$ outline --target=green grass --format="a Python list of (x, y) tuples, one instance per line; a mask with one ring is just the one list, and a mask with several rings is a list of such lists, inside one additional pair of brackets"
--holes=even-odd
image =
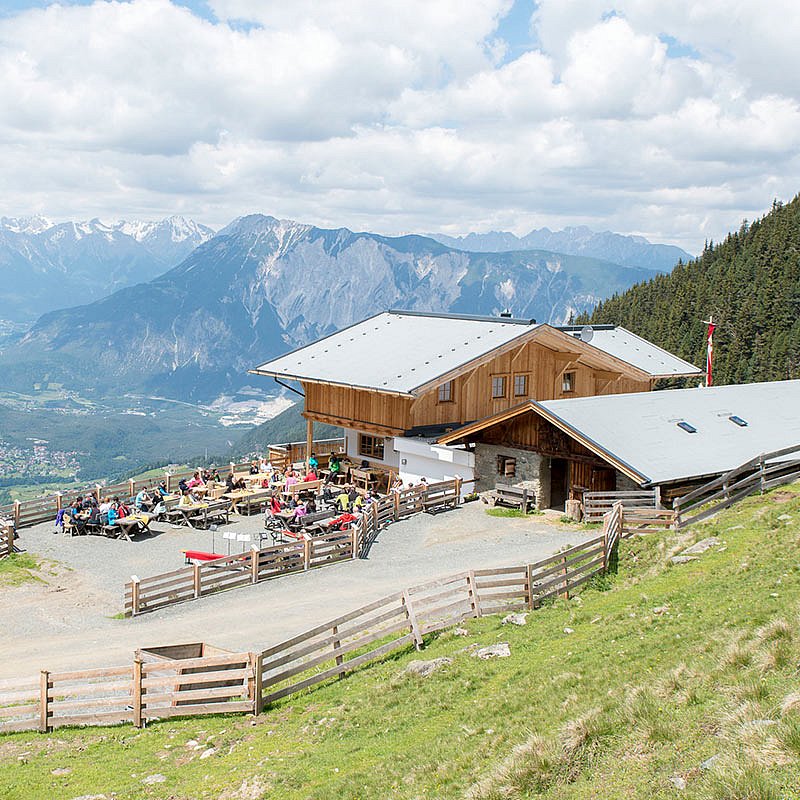
[[(798, 613), (800, 580), (800, 496), (794, 486), (777, 497), (751, 498), (688, 534), (652, 534), (622, 542), (618, 574), (569, 601), (560, 600), (530, 614), (526, 627), (503, 626), (498, 616), (468, 622), (466, 638), (448, 631), (428, 641), (425, 653), (403, 652), (345, 678), (277, 703), (258, 718), (216, 717), (158, 723), (141, 732), (132, 728), (59, 730), (50, 735), (18, 734), (0, 738), (0, 798), (69, 798), (99, 793), (120, 798), (346, 798), (469, 798), (473, 800), (520, 800), (537, 796), (554, 800), (669, 800), (673, 798), (797, 800), (800, 783), (800, 635)], [(694, 540), (716, 534), (724, 543), (690, 564), (671, 566), (668, 557)], [(425, 679), (402, 674), (410, 659), (450, 656), (454, 662)], [(509, 641), (512, 657), (486, 662), (469, 657), (465, 646)], [(151, 775), (164, 775), (164, 783), (142, 783)], [(673, 785), (674, 778), (687, 781), (682, 793)], [(717, 755), (709, 769), (700, 766)]]
[(0, 559), (0, 587), (16, 586), (29, 581), (39, 580), (36, 573), (40, 566), (38, 561), (34, 557), (27, 553), (13, 553), (7, 557)]
[(532, 510), (526, 514), (520, 509), (497, 507), (492, 507), (485, 510), (489, 516), (505, 518), (523, 518), (533, 516), (538, 516), (543, 515), (544, 512), (536, 510)]

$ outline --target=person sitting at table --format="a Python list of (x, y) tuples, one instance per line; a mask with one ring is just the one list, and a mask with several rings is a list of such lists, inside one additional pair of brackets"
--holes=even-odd
[(135, 495), (134, 504), (135, 508), (140, 511), (147, 512), (152, 508), (153, 502), (149, 494), (144, 487)]
[(311, 481), (317, 481), (318, 477), (314, 469), (310, 468), (304, 479), (306, 482)]
[(282, 473), (280, 471), (272, 469), (269, 480), (270, 485), (275, 485), (281, 483), (283, 479)]
[(115, 505), (116, 503), (117, 518), (125, 518), (130, 516), (131, 512), (130, 508), (124, 502), (119, 500), (119, 498), (115, 496), (114, 499)]
[(287, 490), (293, 485), (299, 483), (299, 479), (296, 473), (292, 470), (286, 474), (284, 484), (285, 482), (285, 489)]
[(283, 506), (279, 499), (277, 495), (273, 495), (270, 499), (269, 503), (266, 508), (266, 513), (269, 515), (274, 515), (279, 513), (283, 510)]
[(341, 472), (341, 462), (338, 455), (332, 453), (329, 458), (329, 473), (326, 482), (335, 482), (337, 477)]
[(336, 507), (340, 512), (344, 512), (349, 510), (351, 505), (350, 497), (346, 487), (342, 487), (342, 491), (340, 493), (336, 498)]
[(312, 452), (309, 458), (309, 469), (314, 471), (316, 473), (318, 472), (319, 464), (314, 452)]
[(78, 533), (81, 534), (85, 532), (86, 518), (83, 507), (83, 497), (79, 495), (68, 509), (67, 512)]
[(99, 506), (99, 510), (101, 514), (107, 514), (112, 505), (110, 496), (104, 496)]
[(365, 500), (363, 495), (357, 493), (355, 498), (351, 498), (352, 507), (353, 511), (359, 513), (363, 511)]
[(237, 480), (233, 472), (229, 472), (225, 482), (228, 493), (229, 492), (246, 489), (246, 483), (243, 477)]
[(305, 502), (306, 511), (309, 515), (317, 512), (317, 508), (315, 498), (311, 497)]
[(107, 513), (106, 511), (108, 525), (114, 525), (118, 517), (118, 501), (115, 497), (110, 504)]
[(259, 474), (259, 468), (257, 460), (253, 460), (250, 466), (249, 473), (251, 475), (255, 475)]
[(197, 470), (193, 475), (192, 479), (188, 482), (187, 487), (190, 490), (196, 487), (204, 487), (205, 485), (199, 472)]
[(195, 499), (189, 490), (181, 494), (179, 501), (178, 506), (183, 508), (192, 506), (196, 505)]
[(157, 490), (158, 495), (162, 498), (169, 494), (167, 487), (166, 481), (162, 480), (158, 485)]
[(300, 526), (302, 519), (308, 513), (304, 502), (299, 502), (296, 506), (292, 515), (288, 523), (291, 526)]

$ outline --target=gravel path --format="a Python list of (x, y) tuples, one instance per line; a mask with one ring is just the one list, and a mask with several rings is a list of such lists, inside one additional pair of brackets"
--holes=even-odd
[[(130, 619), (114, 619), (122, 607), (123, 586), (133, 573), (143, 577), (176, 568), (183, 563), (181, 548), (212, 550), (212, 533), (156, 525), (157, 535), (131, 543), (92, 536), (71, 538), (53, 534), (50, 523), (21, 531), (21, 546), (37, 556), (57, 562), (45, 570), (44, 581), (0, 590), (4, 606), (11, 609), (0, 632), (0, 677), (34, 674), (41, 669), (59, 670), (128, 663), (135, 648), (201, 640), (232, 650), (258, 650), (401, 588), (464, 569), (518, 564), (543, 558), (568, 544), (577, 544), (597, 534), (590, 531), (570, 529), (543, 516), (511, 519), (488, 517), (483, 504), (473, 503), (435, 516), (420, 514), (382, 530), (366, 560), (348, 561), (203, 598)], [(215, 533), (216, 552), (227, 552), (221, 530), (250, 535), (257, 545), (261, 516), (231, 519), (236, 521)]]

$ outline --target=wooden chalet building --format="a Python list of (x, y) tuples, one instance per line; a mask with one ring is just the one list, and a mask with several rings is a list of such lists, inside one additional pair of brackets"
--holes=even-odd
[(567, 443), (559, 432), (530, 420), (513, 420), (475, 438), (458, 436), (459, 447), (448, 446), (456, 440), (439, 438), (480, 421), (501, 419), (503, 414), (524, 402), (650, 391), (658, 379), (701, 375), (697, 368), (618, 326), (597, 326), (590, 337), (578, 327), (560, 327), (507, 317), (480, 317), (389, 310), (258, 366), (252, 373), (300, 383), (304, 396), (304, 413), (311, 442), (314, 421), (341, 426), (345, 433), (347, 454), (353, 459), (392, 470), (405, 480), (443, 480), (459, 474), (467, 484), (476, 479), (478, 489), (492, 488), (496, 481), (531, 484), (541, 505), (550, 506), (550, 469), (566, 471), (566, 487), (607, 488), (614, 482), (614, 473), (595, 454)]

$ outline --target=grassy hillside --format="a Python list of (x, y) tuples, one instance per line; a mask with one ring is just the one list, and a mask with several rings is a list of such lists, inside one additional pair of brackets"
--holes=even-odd
[(719, 325), (715, 334), (715, 383), (732, 383), (800, 378), (800, 257), (800, 200), (799, 196), (786, 205), (775, 203), (769, 214), (751, 224), (744, 222), (738, 232), (730, 234), (722, 243), (708, 245), (698, 259), (678, 266), (670, 273), (639, 284), (601, 303), (591, 316), (580, 318), (581, 322), (619, 324), (699, 365), (705, 364), (705, 321), (711, 314)]
[[(540, 797), (554, 799), (658, 800), (676, 797), (769, 800), (796, 797), (800, 779), (800, 632), (797, 625), (800, 594), (800, 485), (744, 502), (714, 521), (682, 535), (652, 534), (622, 543), (618, 574), (569, 601), (559, 601), (529, 615), (526, 627), (504, 626), (496, 616), (469, 622), (467, 637), (448, 632), (430, 641), (424, 654), (404, 653), (303, 695), (279, 702), (257, 719), (230, 717), (161, 722), (141, 732), (131, 728), (61, 731), (48, 736), (21, 734), (0, 738), (0, 798), (68, 798), (97, 793), (118, 798), (470, 798), (476, 800)], [(721, 542), (695, 562), (672, 566), (668, 557), (695, 539), (716, 534)], [(471, 643), (509, 642), (511, 657), (481, 662), (464, 651)], [(426, 679), (403, 673), (409, 660), (449, 657), (452, 661)]]

